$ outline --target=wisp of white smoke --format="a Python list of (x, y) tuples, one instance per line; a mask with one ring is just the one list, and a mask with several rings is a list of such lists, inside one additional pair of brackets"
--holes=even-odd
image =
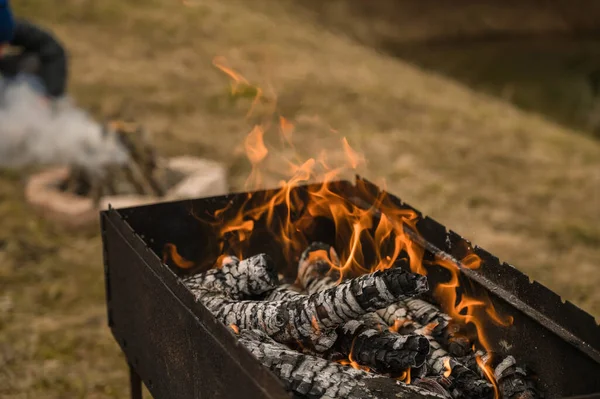
[(87, 114), (66, 98), (59, 100), (50, 106), (26, 83), (8, 84), (0, 77), (0, 167), (20, 167), (39, 164), (44, 165), (48, 164), (77, 165), (101, 173), (103, 166), (125, 162), (128, 158), (127, 152), (114, 136), (103, 134), (102, 126), (96, 122)]

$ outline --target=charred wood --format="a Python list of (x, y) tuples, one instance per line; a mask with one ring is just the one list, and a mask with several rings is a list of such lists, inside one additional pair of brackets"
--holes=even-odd
[(427, 281), (425, 277), (397, 268), (361, 276), (347, 281), (337, 286), (309, 296), (302, 296), (282, 301), (257, 301), (233, 299), (221, 290), (213, 288), (213, 278), (208, 284), (203, 281), (204, 274), (195, 276), (194, 285), (187, 284), (195, 294), (220, 321), (227, 325), (234, 324), (243, 329), (261, 329), (281, 343), (297, 343), (310, 347), (319, 352), (323, 352), (331, 348), (337, 339), (335, 329), (349, 321), (354, 320), (365, 314), (386, 306), (400, 298), (421, 293), (427, 289)]
[[(339, 338), (335, 349), (348, 356), (352, 355), (352, 360), (375, 371), (383, 373), (399, 373), (408, 368), (421, 366), (425, 362), (425, 357), (429, 351), (429, 344), (426, 338), (415, 334), (401, 335), (389, 331), (384, 320), (374, 312), (365, 314), (357, 320), (351, 320), (336, 330)], [(333, 248), (326, 244), (316, 242), (310, 245), (302, 254), (299, 264), (299, 282), (309, 294), (314, 294), (336, 286), (340, 277), (334, 267), (340, 263)]]
[(370, 399), (398, 397), (410, 399), (433, 398), (442, 398), (444, 397), (430, 392), (426, 388), (407, 385), (393, 379), (379, 377), (373, 374), (351, 368), (317, 357), (301, 354), (273, 341), (261, 331), (241, 331), (239, 340), (258, 360), (282, 380), (287, 390), (291, 391), (306, 398), (325, 398)]
[(431, 334), (432, 327), (422, 326), (411, 320), (400, 328), (401, 333), (406, 334), (411, 333), (424, 335), (428, 340), (430, 345), (430, 350), (427, 356), (426, 362), (427, 368), (427, 376), (435, 378), (444, 377), (451, 383), (448, 389), (453, 398), (479, 399), (488, 398), (492, 398), (494, 393), (492, 385), (477, 372), (467, 367), (448, 353), (436, 339)]
[(447, 399), (452, 399), (452, 396), (450, 395), (448, 390), (451, 386), (451, 381), (445, 377), (441, 376), (436, 377), (424, 377), (420, 378), (415, 381), (414, 385), (435, 393)]
[(528, 376), (526, 370), (517, 366), (515, 358), (512, 356), (508, 356), (494, 369), (494, 375), (497, 381), (499, 389), (503, 399), (534, 399), (540, 397), (534, 383)]
[[(351, 356), (353, 361), (374, 371), (387, 374), (399, 374), (408, 368), (419, 367), (423, 364), (429, 351), (429, 341), (424, 337), (416, 334), (402, 335), (390, 332), (382, 319), (374, 313), (367, 313), (359, 319), (349, 321), (337, 329), (338, 338), (333, 351), (330, 355), (330, 359), (347, 359)], [(275, 289), (267, 296), (267, 300), (288, 299), (305, 296), (298, 292), (296, 287), (288, 285), (282, 285)]]
[(262, 294), (278, 286), (278, 278), (273, 261), (267, 254), (260, 254), (240, 261), (237, 257), (232, 256), (224, 258), (221, 267), (216, 269), (212, 269), (206, 272), (188, 277), (183, 280), (185, 284), (198, 298), (207, 292), (215, 292), (223, 294), (227, 297), (233, 299), (240, 299)]
[(429, 341), (424, 337), (416, 334), (404, 335), (393, 333), (387, 330), (382, 331), (372, 328), (361, 320), (353, 320), (338, 329), (338, 342), (336, 346), (342, 353), (352, 355), (352, 360), (373, 370), (380, 373), (396, 375), (409, 368), (422, 366), (429, 351)]
[(431, 331), (427, 334), (435, 338), (452, 356), (459, 357), (468, 355), (471, 351), (472, 343), (467, 338), (458, 335), (458, 327), (451, 322), (451, 317), (443, 312), (436, 306), (418, 298), (410, 298), (399, 302), (377, 312), (377, 313), (388, 325), (392, 326), (398, 322), (413, 321), (422, 326), (432, 326)]
[(334, 248), (330, 245), (319, 242), (313, 242), (303, 252), (299, 261), (297, 277), (298, 284), (303, 287), (310, 294), (325, 290), (338, 284), (341, 280), (341, 276), (336, 267), (339, 267), (339, 258)]
[(272, 290), (268, 294), (265, 298), (266, 301), (282, 301), (289, 300), (293, 299), (302, 294), (301, 290), (293, 284), (282, 284)]

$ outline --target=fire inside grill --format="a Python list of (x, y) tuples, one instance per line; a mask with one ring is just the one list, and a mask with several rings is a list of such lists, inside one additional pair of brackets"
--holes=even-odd
[[(473, 332), (468, 330), (468, 324), (475, 318), (473, 308), (482, 308), (498, 326), (511, 324), (510, 316), (503, 320), (485, 299), (473, 299), (464, 294), (458, 304), (450, 302), (452, 317), (427, 300), (428, 285), (426, 276), (410, 272), (410, 260), (400, 256), (408, 254), (397, 231), (378, 232), (387, 219), (382, 215), (374, 228), (374, 246), (370, 250), (388, 248), (389, 254), (376, 256), (377, 262), (372, 268), (364, 269), (366, 256), (350, 260), (348, 254), (356, 255), (357, 247), (362, 252), (366, 249), (357, 237), (354, 248), (349, 248), (345, 258), (339, 256), (333, 246), (318, 242), (310, 244), (301, 254), (295, 281), (280, 279), (272, 259), (266, 254), (258, 254), (241, 260), (235, 256), (221, 257), (216, 268), (183, 278), (184, 283), (217, 319), (239, 336), (240, 340), (261, 362), (282, 379), (289, 390), (306, 397), (357, 398), (364, 397), (385, 398), (408, 394), (412, 397), (477, 398), (538, 398), (534, 375), (517, 363), (513, 356), (495, 356), (488, 348), (477, 323)], [(457, 287), (456, 275), (460, 267), (476, 268), (481, 260), (470, 252), (461, 263), (449, 264), (444, 259), (436, 262), (454, 271), (451, 282), (437, 287), (442, 299), (444, 291)], [(178, 267), (189, 268), (194, 265), (180, 256), (173, 245), (167, 245), (164, 261), (173, 260)], [(378, 382), (373, 388), (364, 381), (376, 377)], [(414, 263), (422, 268), (421, 259)]]
[[(103, 216), (109, 324), (127, 356), (135, 376), (139, 374), (156, 397), (284, 397), (282, 388), (302, 398), (554, 398), (600, 392), (600, 330), (593, 318), (560, 298), (496, 258), (362, 178), (354, 184), (339, 180), (341, 169), (328, 167), (324, 157), (300, 163), (288, 162), (290, 175), (277, 190), (255, 191), (228, 196), (107, 211)], [(253, 169), (249, 182), (260, 182), (270, 154), (263, 137), (274, 125), (264, 122), (256, 125), (244, 144)], [(340, 145), (352, 169), (363, 159), (342, 139)], [(280, 117), (276, 128), (288, 144), (293, 128), (290, 122)], [(248, 83), (229, 68), (217, 64), (235, 80), (234, 90)]]

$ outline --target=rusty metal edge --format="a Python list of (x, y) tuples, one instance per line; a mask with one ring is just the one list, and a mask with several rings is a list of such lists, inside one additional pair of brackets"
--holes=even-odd
[[(210, 335), (214, 342), (220, 346), (224, 354), (230, 357), (243, 373), (247, 374), (252, 381), (256, 381), (255, 377), (240, 361), (228, 347), (227, 343), (223, 342), (223, 338), (230, 335), (226, 327), (217, 321), (207, 308), (200, 303), (193, 301), (196, 306), (190, 307), (185, 303), (190, 301), (183, 298), (176, 291), (182, 291), (182, 287), (192, 297), (191, 293), (182, 283), (180, 287), (172, 287), (166, 280), (166, 275), (172, 273), (167, 267), (163, 265), (165, 275), (161, 276), (148, 262), (150, 256), (153, 262), (163, 262), (146, 244), (115, 208), (109, 207), (109, 209), (100, 212), (103, 229), (106, 223), (110, 223), (126, 242), (130, 246), (135, 249), (147, 268), (160, 282), (165, 288), (198, 322), (202, 323), (202, 317), (209, 316), (216, 326), (223, 330), (217, 335), (210, 331), (210, 326), (205, 326), (206, 333)], [(270, 390), (255, 382), (256, 388), (263, 392), (265, 398), (278, 399), (289, 398), (289, 394), (284, 389), (280, 381), (269, 369), (265, 367), (243, 346), (238, 344), (235, 339), (235, 346), (241, 349), (246, 355), (246, 362), (251, 361), (272, 379)], [(128, 351), (123, 347), (117, 336), (114, 337), (126, 356)], [(109, 320), (110, 325), (110, 305), (107, 301)], [(105, 273), (108, 273), (108, 265), (105, 263)], [(145, 248), (144, 252), (139, 251), (141, 247)], [(106, 286), (108, 296), (110, 287)], [(274, 388), (280, 387), (279, 393)], [(184, 201), (171, 201), (175, 203)], [(173, 274), (174, 278), (178, 281), (177, 277)], [(197, 313), (204, 313), (203, 316)], [(114, 330), (110, 328), (114, 335)]]

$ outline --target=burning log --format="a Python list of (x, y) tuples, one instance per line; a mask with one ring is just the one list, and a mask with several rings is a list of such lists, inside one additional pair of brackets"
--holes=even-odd
[(447, 392), (451, 385), (451, 381), (446, 378), (442, 376), (436, 377), (423, 377), (418, 379), (414, 384), (415, 385), (437, 394), (447, 399), (452, 399), (452, 396)]
[(498, 383), (499, 389), (503, 398), (508, 399), (534, 399), (539, 397), (538, 393), (533, 382), (527, 378), (527, 374), (525, 370), (519, 367), (517, 367), (515, 358), (512, 356), (508, 356), (494, 369), (494, 375)]
[[(240, 300), (239, 293), (247, 293), (238, 287), (234, 280), (222, 275), (249, 277), (252, 273), (235, 271), (242, 263), (232, 262), (228, 272), (209, 271), (184, 280), (188, 286), (200, 301), (222, 322), (227, 325), (235, 324), (242, 329), (261, 329), (276, 340), (285, 343), (297, 343), (314, 348), (318, 352), (324, 352), (331, 348), (337, 339), (336, 328), (367, 313), (387, 306), (391, 303), (403, 298), (424, 292), (428, 288), (426, 278), (398, 268), (364, 275), (347, 281), (337, 286), (309, 296), (299, 296), (288, 300), (266, 301)], [(265, 285), (258, 284), (266, 279), (256, 278), (259, 289), (273, 289), (274, 280), (267, 280), (269, 284)], [(254, 285), (244, 283), (244, 287)], [(265, 264), (259, 261), (258, 265)]]
[(267, 301), (285, 301), (293, 299), (297, 297), (302, 294), (299, 288), (291, 284), (282, 284), (277, 287), (270, 292), (265, 299)]
[(429, 342), (425, 337), (415, 334), (401, 335), (385, 330), (379, 330), (371, 328), (370, 323), (362, 319), (348, 322), (338, 329), (338, 340), (337, 347), (341, 352), (352, 356), (352, 360), (373, 370), (380, 373), (398, 375), (406, 369), (423, 365), (429, 350)]
[[(377, 372), (397, 374), (408, 368), (419, 367), (424, 363), (426, 355), (429, 351), (429, 344), (426, 338), (414, 334), (402, 335), (394, 333), (388, 330), (385, 321), (375, 313), (367, 313), (357, 320), (351, 320), (337, 330), (339, 338), (335, 348), (347, 356), (352, 356), (352, 360)], [(299, 264), (298, 281), (311, 295), (336, 286), (340, 276), (335, 270), (335, 266), (339, 265), (339, 259), (334, 249), (326, 244), (316, 242), (312, 244), (303, 252)]]
[[(359, 364), (379, 373), (398, 375), (408, 368), (419, 367), (423, 364), (429, 351), (429, 343), (425, 337), (413, 334), (405, 335), (400, 335), (389, 331), (380, 318), (374, 313), (367, 313), (358, 320), (352, 320), (337, 329), (338, 339), (334, 348), (341, 353), (345, 359), (350, 357)], [(266, 300), (285, 300), (306, 296), (297, 291), (296, 287), (289, 285), (282, 285), (272, 291)], [(329, 358), (336, 358), (337, 353), (332, 353)]]
[(217, 269), (212, 269), (204, 273), (195, 275), (184, 279), (184, 283), (195, 293), (198, 299), (205, 292), (217, 292), (225, 294), (232, 299), (240, 299), (263, 294), (272, 289), (278, 285), (278, 277), (272, 260), (267, 254), (260, 254), (240, 261), (237, 257), (232, 256), (224, 258), (221, 267)]
[(275, 342), (261, 331), (241, 331), (239, 340), (259, 361), (273, 372), (284, 382), (286, 389), (307, 398), (325, 398), (370, 399), (399, 397), (408, 399), (445, 398), (443, 396), (430, 392), (424, 387), (413, 386), (405, 384), (390, 378), (383, 378), (376, 375), (348, 367), (320, 358), (299, 353)]
[(298, 267), (297, 282), (301, 286), (309, 293), (316, 293), (332, 287), (336, 285), (342, 280), (339, 271), (335, 268), (339, 267), (339, 258), (334, 248), (330, 245), (319, 242), (313, 242), (305, 249), (300, 258)]
[(471, 352), (472, 342), (466, 338), (458, 335), (458, 326), (454, 325), (450, 316), (441, 311), (437, 306), (418, 298), (410, 298), (376, 312), (388, 325), (392, 326), (399, 321), (414, 321), (422, 326), (433, 326), (430, 335), (436, 339), (452, 356), (461, 357), (468, 355)]
[(471, 352), (472, 344), (468, 338), (457, 335), (459, 329), (458, 326), (452, 323), (452, 318), (447, 314), (443, 312), (436, 306), (428, 302), (418, 298), (410, 298), (400, 303), (407, 309), (407, 313), (410, 318), (423, 326), (434, 325), (431, 335), (446, 348), (451, 355), (459, 357), (464, 356)]
[(427, 375), (433, 377), (445, 377), (449, 382), (447, 389), (451, 394), (453, 398), (480, 399), (493, 397), (494, 393), (492, 385), (477, 373), (459, 362), (458, 360), (451, 356), (431, 334), (431, 328), (427, 326), (421, 326), (417, 323), (413, 322), (407, 326), (408, 331), (425, 336), (428, 340), (430, 345), (430, 351), (427, 357)]
[[(368, 331), (369, 341), (377, 341), (379, 337), (386, 334), (379, 326), (384, 323), (388, 326), (394, 326), (398, 320), (408, 321), (400, 336), (411, 337), (417, 337), (429, 343), (429, 350), (426, 354), (427, 371), (423, 370), (426, 374), (436, 377), (447, 375), (450, 385), (450, 390), (455, 398), (488, 398), (493, 396), (493, 387), (476, 373), (461, 364), (445, 350), (437, 339), (446, 336), (451, 318), (433, 305), (419, 299), (407, 298), (395, 303), (374, 313), (363, 316), (360, 320), (348, 323), (350, 328), (343, 327), (338, 330), (339, 340), (342, 344), (343, 352), (347, 353), (361, 331), (359, 327), (361, 322), (364, 329)], [(325, 244), (319, 243), (314, 243), (302, 254), (299, 265), (298, 280), (309, 292), (326, 288), (336, 284), (339, 275), (335, 273), (336, 259), (335, 252)], [(370, 363), (377, 363), (367, 356), (362, 359), (358, 356), (355, 347), (352, 358), (360, 364), (369, 365), (376, 370), (383, 366), (378, 363), (375, 367)], [(422, 325), (418, 321), (427, 321), (428, 325)], [(419, 368), (422, 362), (412, 366)], [(370, 348), (369, 344), (364, 348)]]

